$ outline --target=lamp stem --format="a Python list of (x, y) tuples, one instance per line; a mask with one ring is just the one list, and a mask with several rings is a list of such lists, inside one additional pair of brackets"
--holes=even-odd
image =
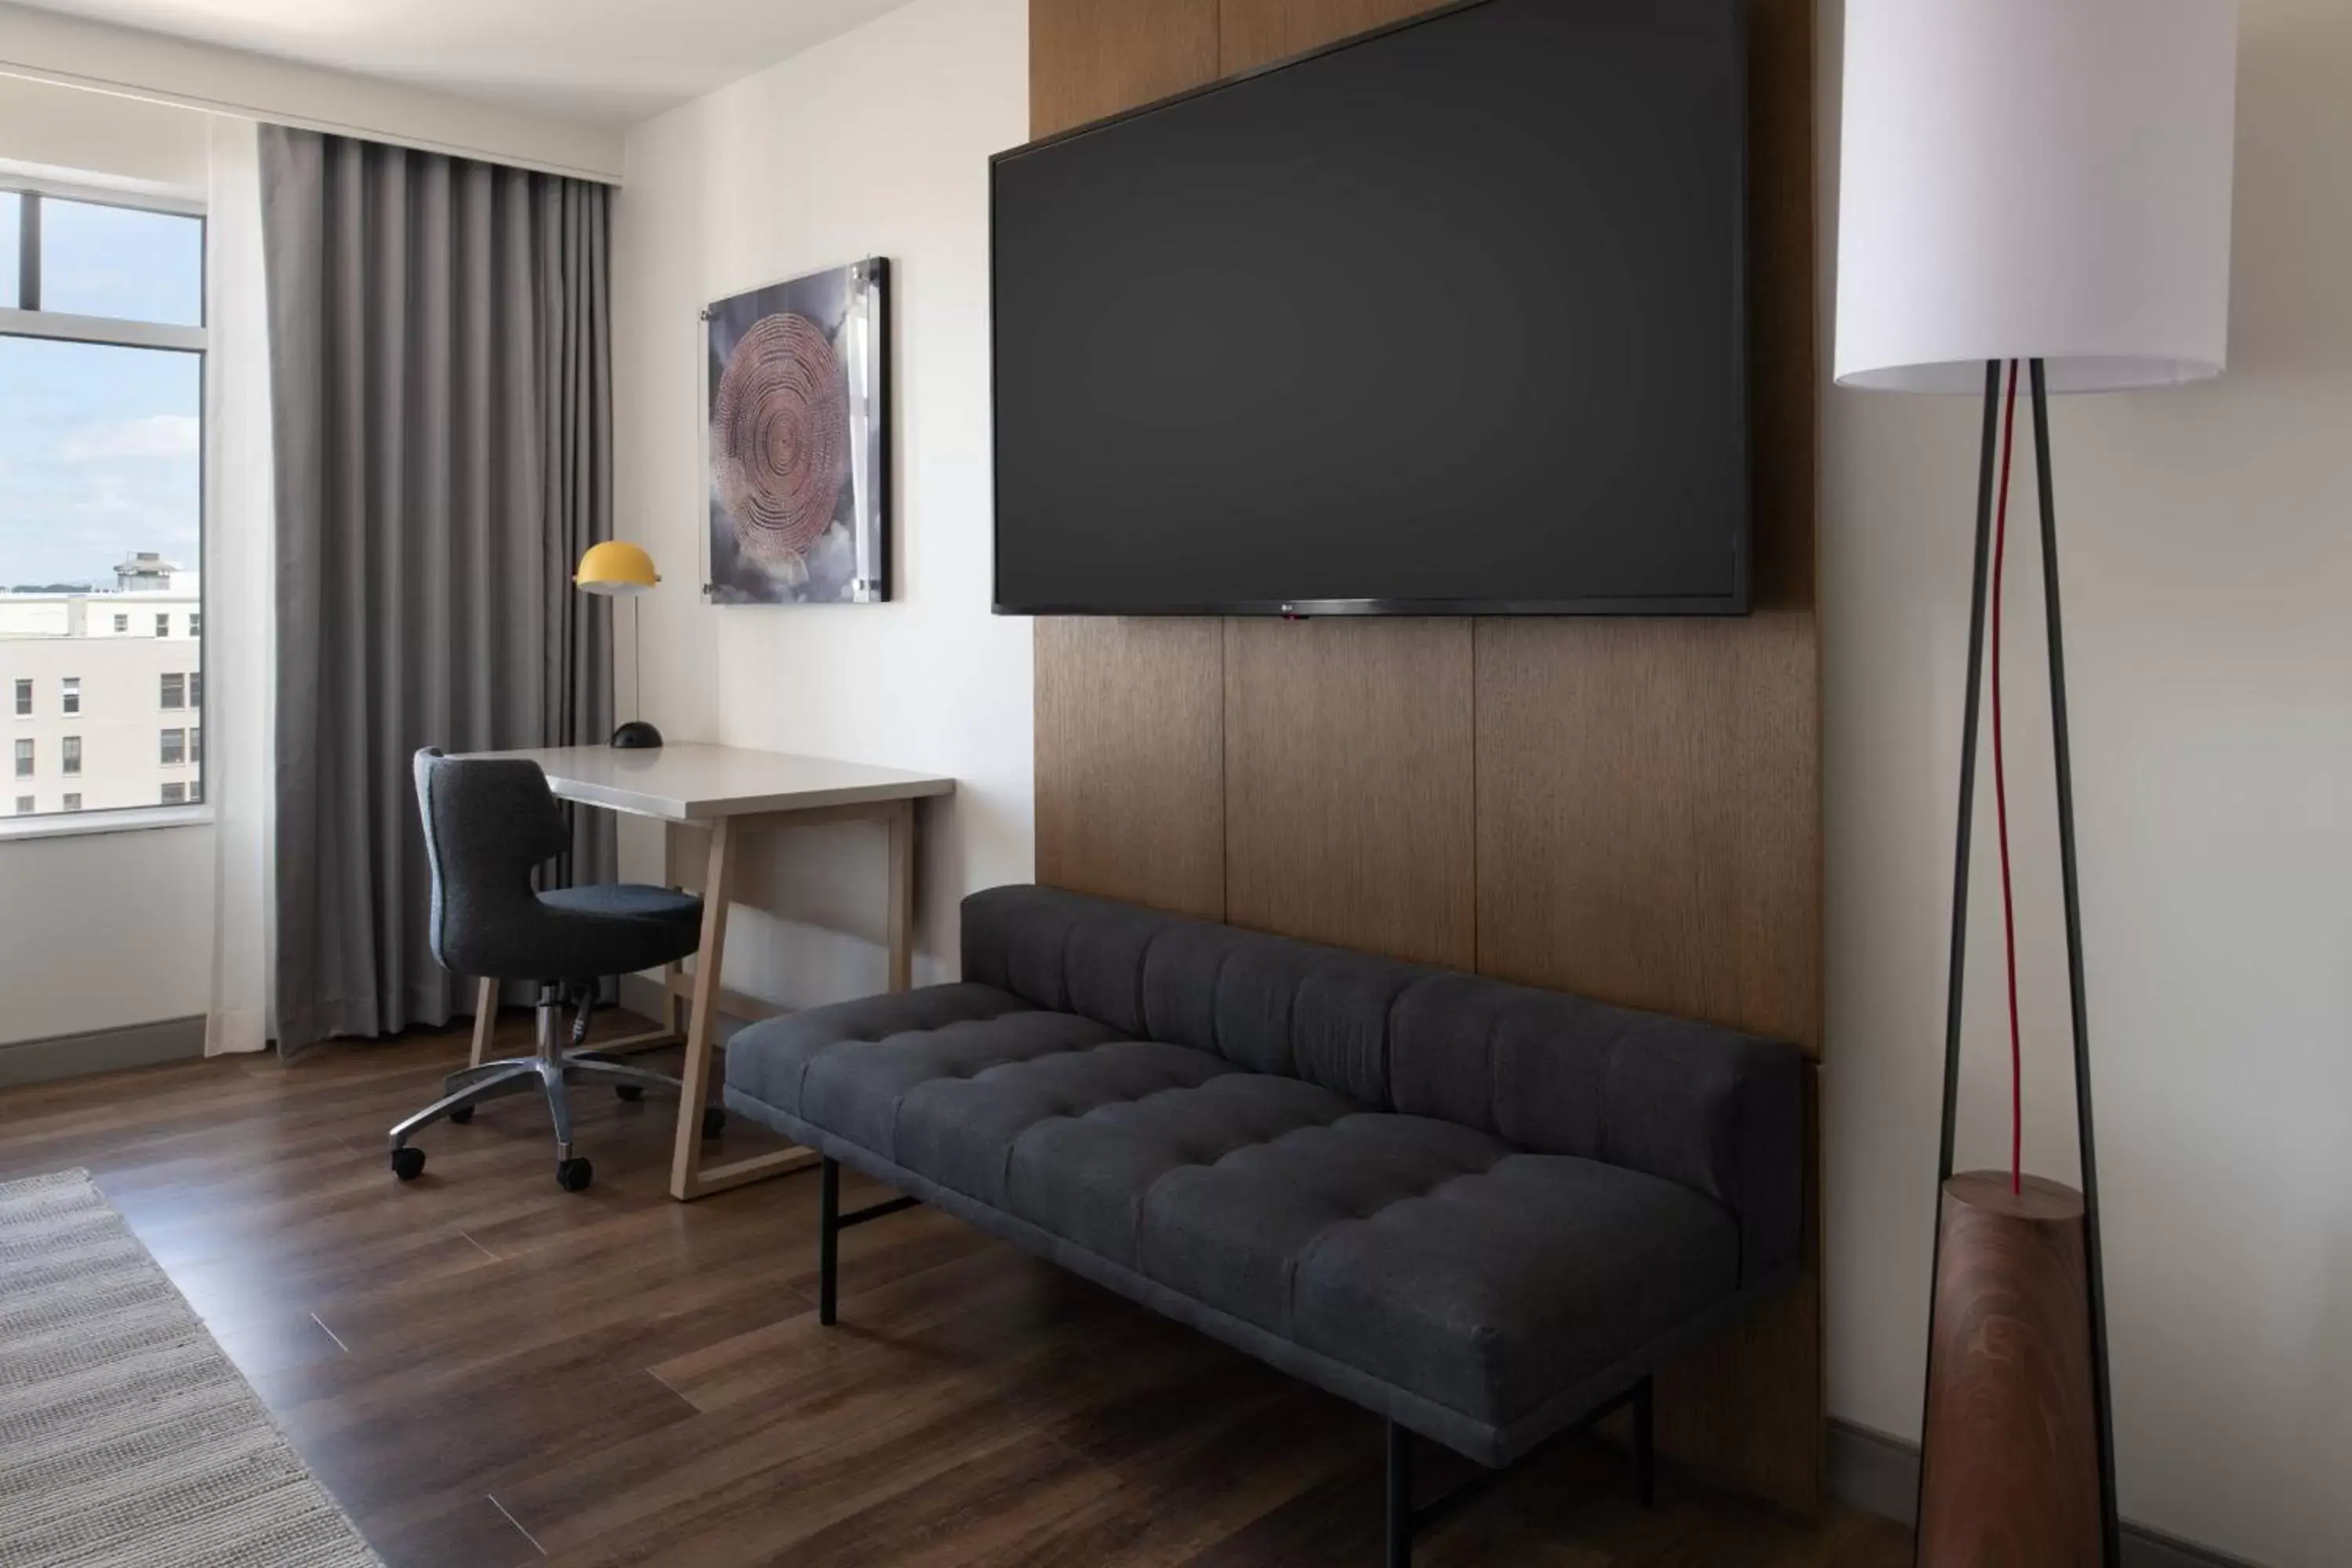
[(2029, 362), (2041, 523), (2058, 821), (2069, 980), (2090, 1330), (2091, 1363), (2097, 1430), (2103, 1559), (2109, 1568), (2120, 1568), (2121, 1555), (2103, 1262), (2081, 921), (2052, 459), (2043, 361)]
[(633, 705), (635, 718), (643, 720), (642, 657), (642, 594), (631, 595), (632, 612)]
[[(1941, 1249), (1932, 1240), (1940, 1233), (1945, 1184), (1953, 1174), (1966, 956), (1967, 917), (1987, 612), (2001, 361), (1986, 362), (1970, 617), (1956, 840), (1946, 1034), (1935, 1222), (1931, 1226), (1930, 1311), (1937, 1298)], [(1915, 1500), (1915, 1521), (1924, 1518), (1926, 1468), (1923, 1458)], [(1925, 1385), (1933, 1388), (1932, 1338), (1925, 1363)], [(1919, 1561), (1919, 1539), (1915, 1535), (1914, 1563)], [(1923, 1392), (1923, 1435), (1927, 1395)]]

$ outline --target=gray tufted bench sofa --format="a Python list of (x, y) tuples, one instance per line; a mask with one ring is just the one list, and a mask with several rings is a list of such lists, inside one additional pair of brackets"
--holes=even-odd
[[(814, 1009), (744, 1028), (727, 1049), (725, 1103), (823, 1154), (821, 1321), (835, 1321), (837, 1230), (923, 1201), (1388, 1418), (1390, 1562), (1409, 1563), (1412, 1536), (1460, 1500), (1413, 1506), (1408, 1432), (1417, 1432), (1495, 1468), (1622, 1404), (1633, 1406), (1636, 1484), (1649, 1492), (1649, 1375), (1666, 1359), (1794, 1278), (1800, 1250), (1803, 1067), (1794, 1048), (1722, 1029), (1041, 888), (1007, 886), (970, 896), (962, 909), (963, 982)], [(845, 1215), (837, 1206), (840, 1163), (907, 1195)]]

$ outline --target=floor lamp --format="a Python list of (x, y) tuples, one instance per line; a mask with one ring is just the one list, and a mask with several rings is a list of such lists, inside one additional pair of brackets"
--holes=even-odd
[[(2120, 1563), (2120, 1550), (2048, 405), (2050, 395), (2167, 386), (2218, 375), (2225, 360), (2237, 0), (1846, 0), (1835, 380), (1851, 388), (1980, 395), (1984, 400), (1956, 855), (1917, 1555), (1924, 1565)], [(1993, 605), (1995, 755), (2007, 914), (2007, 797), (2000, 748), (1999, 568), (2006, 536), (2009, 448), (2021, 379), (2030, 397), (2041, 535), (2082, 1190), (2007, 1171), (1953, 1173), (1969, 884), (1988, 602)], [(2012, 924), (2011, 1041), (2017, 1046)]]

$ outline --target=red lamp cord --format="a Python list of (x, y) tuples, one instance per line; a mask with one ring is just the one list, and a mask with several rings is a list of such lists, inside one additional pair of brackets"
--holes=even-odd
[(1991, 609), (1991, 705), (1994, 776), (2006, 957), (2007, 996), (2010, 1031), (2012, 1100), (2011, 1193), (2021, 1193), (2021, 1047), (2011, 852), (2006, 795), (2002, 693), (2002, 588), (2019, 363), (2009, 362), (1996, 516)]

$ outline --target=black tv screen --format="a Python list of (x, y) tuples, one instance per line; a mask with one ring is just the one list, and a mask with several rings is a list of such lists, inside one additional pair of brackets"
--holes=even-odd
[(1748, 608), (1744, 0), (1480, 0), (998, 156), (992, 164), (996, 609), (1021, 614), (1738, 613)]

